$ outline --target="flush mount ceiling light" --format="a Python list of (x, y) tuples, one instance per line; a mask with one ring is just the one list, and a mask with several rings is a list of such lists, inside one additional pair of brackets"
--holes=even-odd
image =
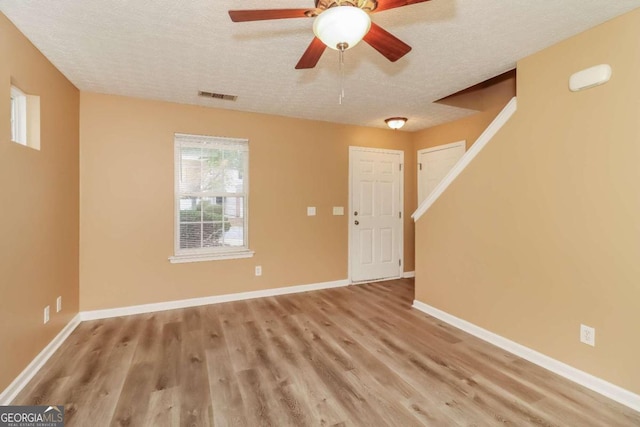
[(408, 119), (404, 117), (392, 117), (394, 118), (389, 118), (385, 120), (385, 121), (389, 128), (396, 130), (401, 128), (404, 126)]
[(313, 26), (313, 32), (326, 46), (332, 49), (343, 51), (352, 48), (361, 41), (371, 28), (371, 21), (368, 13), (358, 7), (348, 6), (336, 6), (328, 9), (316, 17)]

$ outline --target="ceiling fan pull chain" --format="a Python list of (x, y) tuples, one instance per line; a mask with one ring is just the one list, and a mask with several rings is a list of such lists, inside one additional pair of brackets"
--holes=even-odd
[(342, 99), (343, 101), (345, 95), (344, 88), (344, 56), (345, 46), (338, 45), (339, 49), (339, 74), (340, 86), (339, 101), (339, 105), (342, 105)]

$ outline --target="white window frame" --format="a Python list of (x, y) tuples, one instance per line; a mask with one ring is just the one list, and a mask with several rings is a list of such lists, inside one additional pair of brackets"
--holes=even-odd
[(12, 85), (11, 88), (11, 140), (16, 143), (27, 146), (27, 99), (26, 94), (16, 87)]
[[(249, 249), (249, 159), (249, 141), (245, 139), (228, 138), (176, 133), (174, 139), (174, 256), (169, 257), (170, 263), (182, 263), (230, 259), (251, 258), (255, 252)], [(243, 214), (244, 226), (243, 233), (245, 246), (237, 248), (207, 248), (185, 249), (180, 248), (180, 201), (183, 194), (180, 190), (180, 179), (182, 162), (181, 149), (185, 144), (197, 147), (228, 143), (245, 144), (247, 148), (243, 173), (243, 180), (244, 192), (242, 196), (244, 201)], [(218, 193), (214, 194), (203, 192), (200, 194), (205, 197), (213, 197), (236, 196), (236, 193)], [(182, 142), (188, 138), (191, 142)]]

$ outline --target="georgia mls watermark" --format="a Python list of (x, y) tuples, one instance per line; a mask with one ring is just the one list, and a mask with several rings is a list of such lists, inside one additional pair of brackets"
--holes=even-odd
[(58, 405), (56, 406), (0, 406), (0, 427), (64, 427), (64, 405)]

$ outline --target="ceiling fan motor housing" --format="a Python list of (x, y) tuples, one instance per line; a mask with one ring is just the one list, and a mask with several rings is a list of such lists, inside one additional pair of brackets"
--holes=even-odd
[(318, 0), (316, 7), (322, 9), (328, 9), (332, 7), (343, 6), (353, 6), (362, 9), (366, 11), (371, 12), (376, 8), (378, 4), (377, 0)]

